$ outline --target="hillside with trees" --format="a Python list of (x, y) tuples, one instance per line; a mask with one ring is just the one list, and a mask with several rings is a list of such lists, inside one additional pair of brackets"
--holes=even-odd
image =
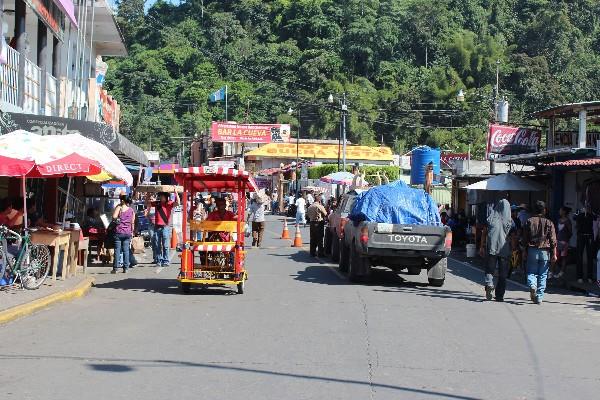
[[(288, 116), (287, 109), (300, 110), (301, 137), (337, 138), (340, 121), (339, 104), (327, 102), (328, 95), (346, 93), (349, 108), (348, 137), (353, 143), (389, 145), (400, 153), (419, 143), (456, 151), (465, 151), (470, 144), (475, 155), (483, 155), (487, 122), (492, 118), (497, 66), (499, 70), (499, 91), (510, 103), (512, 123), (532, 124), (529, 114), (555, 104), (598, 99), (600, 91), (600, 2), (591, 0), (183, 0), (177, 5), (159, 1), (144, 13), (144, 0), (120, 0), (117, 19), (126, 39), (129, 57), (110, 60), (106, 86), (123, 107), (122, 133), (143, 147), (159, 146), (164, 157), (175, 154), (178, 148), (172, 136), (190, 136), (207, 130), (211, 120), (224, 120), (224, 104), (208, 102), (208, 95), (226, 84), (229, 88), (229, 120), (255, 122), (291, 122), (293, 133), (298, 129), (297, 115)], [(463, 88), (466, 102), (457, 102), (456, 95)]]

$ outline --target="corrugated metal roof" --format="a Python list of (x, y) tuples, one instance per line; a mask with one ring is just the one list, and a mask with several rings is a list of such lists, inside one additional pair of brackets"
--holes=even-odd
[(561, 166), (589, 166), (600, 165), (600, 158), (591, 158), (587, 159), (571, 160), (555, 162), (546, 164), (546, 166), (550, 167)]
[(600, 101), (591, 101), (589, 102), (585, 102), (565, 104), (548, 108), (547, 109), (535, 112), (531, 115), (534, 117), (541, 118), (557, 117), (562, 118), (577, 117), (580, 110), (584, 109), (588, 112), (588, 116), (591, 116), (600, 114)]

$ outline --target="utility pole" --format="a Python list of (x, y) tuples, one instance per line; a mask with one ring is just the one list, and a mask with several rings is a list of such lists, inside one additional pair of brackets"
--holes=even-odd
[(343, 165), (343, 171), (346, 171), (346, 116), (347, 110), (346, 97), (346, 93), (343, 93), (342, 114), (342, 143), (343, 149), (342, 147)]
[(495, 122), (498, 121), (498, 110), (499, 90), (499, 70), (500, 60), (496, 60), (496, 77), (495, 96), (494, 100), (495, 116)]

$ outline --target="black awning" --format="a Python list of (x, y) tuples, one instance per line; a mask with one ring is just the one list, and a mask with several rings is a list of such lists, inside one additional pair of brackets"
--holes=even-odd
[(149, 163), (143, 150), (134, 144), (122, 135), (114, 131), (113, 127), (107, 124), (64, 118), (31, 114), (13, 113), (1, 113), (0, 135), (20, 129), (42, 135), (63, 135), (76, 133), (100, 143), (109, 148), (119, 159), (125, 163), (147, 166)]

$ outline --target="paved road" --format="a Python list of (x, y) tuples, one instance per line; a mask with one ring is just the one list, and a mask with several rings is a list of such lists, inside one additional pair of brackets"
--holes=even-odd
[[(600, 393), (600, 299), (550, 294), (542, 307), (527, 303), (524, 289), (511, 284), (506, 303), (482, 302), (481, 273), (459, 262), (450, 262), (451, 273), (444, 288), (428, 288), (425, 276), (398, 276), (384, 270), (377, 271), (371, 285), (352, 285), (328, 263), (309, 258), (307, 252), (294, 249), (270, 232), (264, 249), (250, 251), (248, 268), (251, 274), (243, 296), (217, 288), (183, 295), (175, 284), (175, 270), (155, 274), (153, 267), (138, 267), (124, 279), (104, 273), (97, 276), (98, 284), (86, 298), (54, 307), (0, 328), (1, 387), (4, 399), (246, 399), (593, 399)], [(269, 230), (278, 231), (280, 226), (270, 225)]]

